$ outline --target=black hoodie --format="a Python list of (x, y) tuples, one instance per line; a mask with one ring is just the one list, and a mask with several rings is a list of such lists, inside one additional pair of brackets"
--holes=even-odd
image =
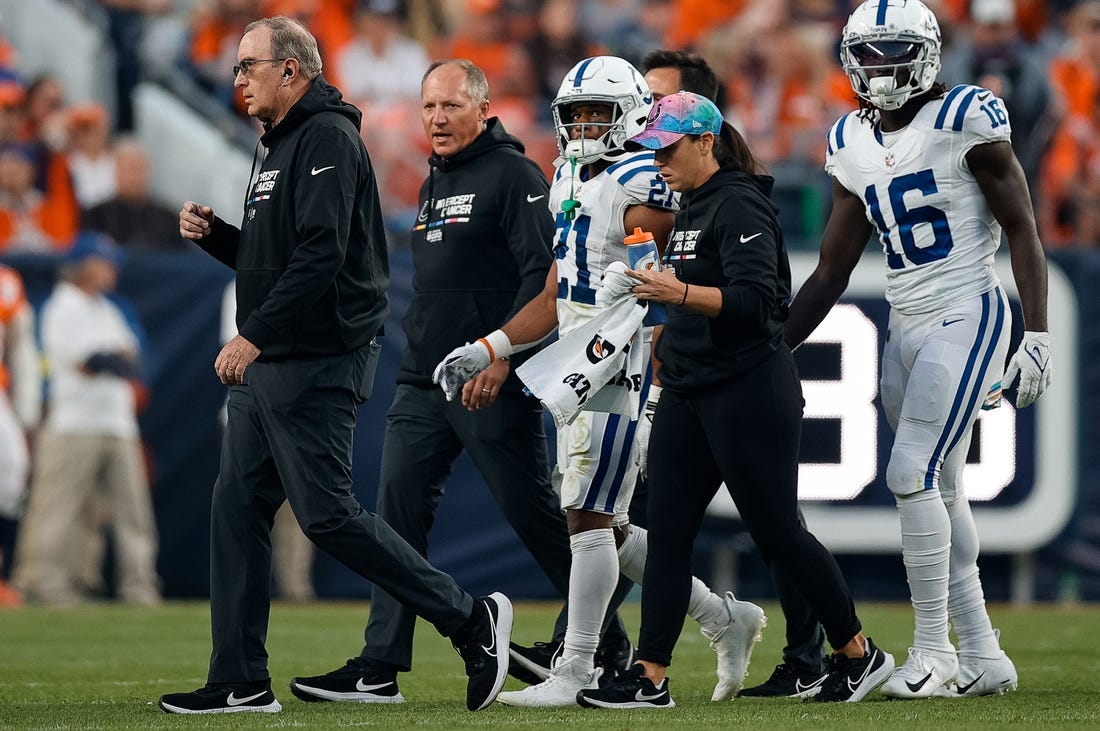
[[(435, 367), (451, 350), (497, 329), (544, 288), (551, 262), (554, 221), (547, 204), (549, 185), (537, 165), (525, 155), (523, 143), (506, 132), (498, 117), (488, 119), (486, 129), (467, 147), (446, 159), (433, 154), (429, 160), (431, 171), (421, 187), (417, 220), (411, 235), (414, 269), (412, 301), (403, 321), (408, 346), (399, 371), (398, 382), (434, 388), (430, 377)], [(519, 390), (521, 386), (512, 369), (504, 388)], [(533, 349), (515, 357), (518, 362), (533, 354)]]
[(267, 153), (249, 185), (241, 230), (217, 218), (211, 234), (197, 243), (211, 255), (236, 270), (236, 324), (241, 335), (260, 349), (260, 361), (327, 356), (350, 352), (369, 342), (381, 329), (388, 312), (386, 291), (389, 275), (386, 242), (376, 180), (359, 131), (361, 112), (342, 100), (340, 92), (319, 77), (279, 123), (267, 129), (259, 141)]
[(718, 171), (699, 188), (683, 196), (674, 229), (666, 247), (665, 261), (686, 284), (720, 288), (723, 301), (720, 313), (714, 318), (677, 306), (668, 306), (669, 320), (659, 340), (660, 378), (663, 386), (682, 391), (695, 391), (744, 373), (766, 359), (782, 343), (782, 325), (785, 319), (791, 284), (790, 266), (774, 203), (770, 200), (773, 178), (732, 171)]

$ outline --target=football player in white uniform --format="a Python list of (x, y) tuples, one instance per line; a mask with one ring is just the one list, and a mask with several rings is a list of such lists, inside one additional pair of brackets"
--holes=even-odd
[(27, 447), (28, 435), (38, 424), (41, 404), (41, 383), (38, 364), (38, 354), (34, 340), (34, 313), (26, 298), (21, 276), (13, 269), (0, 264), (0, 607), (21, 605), (23, 597), (7, 583), (15, 539), (16, 522), (22, 513), (31, 459)]
[[(561, 158), (551, 184), (550, 205), (556, 216), (555, 257), (543, 295), (530, 303), (506, 325), (475, 344), (454, 350), (436, 370), (436, 379), (452, 397), (465, 380), (488, 365), (491, 359), (509, 356), (519, 345), (538, 342), (556, 327), (563, 335), (591, 320), (601, 311), (595, 298), (607, 266), (617, 260), (629, 265), (625, 236), (637, 226), (652, 233), (661, 250), (674, 223), (677, 198), (658, 175), (652, 151), (625, 152), (623, 143), (644, 128), (652, 103), (651, 91), (639, 72), (621, 57), (601, 56), (582, 60), (565, 76), (552, 107)], [(638, 470), (635, 433), (638, 423), (614, 414), (584, 411), (558, 434), (562, 508), (566, 511), (572, 551), (567, 630), (561, 652), (545, 681), (520, 691), (501, 693), (496, 699), (503, 704), (525, 706), (572, 706), (580, 689), (595, 686), (599, 676), (593, 665), (601, 624), (621, 572), (640, 585), (648, 546), (646, 530), (629, 525), (627, 513)], [(751, 651), (764, 623), (763, 610), (750, 603), (716, 595), (701, 581), (694, 578), (689, 613), (719, 655), (718, 682), (712, 697), (719, 701), (733, 696), (741, 686)], [(513, 649), (513, 663), (526, 660)]]
[[(1016, 688), (1017, 674), (989, 620), (977, 567), (978, 537), (961, 480), (974, 422), (988, 392), (994, 400), (1020, 375), (1016, 407), (1031, 405), (1051, 382), (1051, 348), (1047, 325), (1046, 262), (1037, 232), (1025, 177), (1010, 145), (1010, 123), (1002, 100), (986, 89), (962, 84), (950, 90), (935, 81), (940, 65), (940, 31), (934, 14), (918, 0), (866, 0), (853, 11), (843, 32), (840, 56), (861, 108), (839, 119), (829, 131), (825, 169), (833, 176), (833, 208), (824, 232), (818, 267), (797, 293), (784, 334), (792, 348), (812, 333), (844, 290), (872, 232), (877, 233), (885, 253), (890, 321), (881, 374), (882, 403), (895, 434), (886, 480), (899, 508), (903, 557), (915, 612), (915, 635), (908, 659), (882, 688), (885, 695), (897, 698), (986, 695)], [(992, 265), (1004, 229), (1026, 325), (1022, 343), (1001, 376), (1012, 328), (1007, 299)], [(958, 637), (958, 655), (949, 638), (949, 617)]]

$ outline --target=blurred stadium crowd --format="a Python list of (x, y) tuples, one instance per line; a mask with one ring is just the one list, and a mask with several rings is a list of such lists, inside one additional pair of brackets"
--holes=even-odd
[[(555, 153), (548, 107), (566, 70), (584, 56), (609, 52), (637, 63), (646, 52), (662, 47), (696, 50), (720, 73), (724, 112), (746, 135), (777, 177), (781, 208), (797, 242), (813, 247), (828, 196), (821, 168), (827, 126), (855, 103), (836, 54), (840, 28), (854, 4), (851, 0), (69, 0), (82, 12), (99, 19), (117, 54), (117, 102), (111, 115), (101, 103), (67, 103), (56, 77), (63, 70), (26, 70), (6, 40), (0, 45), (0, 252), (64, 249), (81, 227), (106, 231), (127, 245), (180, 248), (162, 205), (149, 198), (149, 168), (160, 161), (131, 136), (135, 120), (129, 94), (153, 70), (181, 74), (242, 125), (247, 124), (230, 73), (241, 28), (256, 17), (285, 13), (305, 21), (320, 41), (327, 79), (365, 112), (363, 134), (382, 180), (383, 202), (392, 232), (405, 230), (429, 154), (418, 123), (419, 77), (432, 58), (467, 57), (487, 71), (493, 110), (549, 172)], [(942, 80), (982, 84), (1006, 99), (1013, 124), (1014, 143), (1031, 183), (1045, 246), (1096, 248), (1100, 237), (1100, 0), (937, 0), (932, 3), (945, 34)], [(150, 34), (155, 36), (155, 54), (148, 53)], [(178, 201), (161, 201), (173, 211)]]

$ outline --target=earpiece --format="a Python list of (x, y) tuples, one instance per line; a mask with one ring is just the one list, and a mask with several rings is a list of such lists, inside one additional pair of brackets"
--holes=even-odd
[(293, 73), (291, 69), (287, 67), (284, 71), (283, 76), (287, 78), (291, 77)]

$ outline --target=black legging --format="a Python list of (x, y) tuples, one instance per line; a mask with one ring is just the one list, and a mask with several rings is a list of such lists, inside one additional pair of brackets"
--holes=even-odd
[(638, 658), (669, 666), (675, 643), (681, 632), (690, 596), (693, 545), (706, 509), (724, 480), (750, 534), (766, 559), (785, 571), (813, 609), (834, 649), (848, 643), (861, 629), (845, 579), (831, 554), (799, 521), (797, 511), (797, 476), (803, 398), (796, 366), (789, 350), (782, 346), (769, 359), (745, 374), (695, 393), (682, 393), (666, 387), (655, 414), (649, 452), (648, 550), (642, 596), (642, 620)]

